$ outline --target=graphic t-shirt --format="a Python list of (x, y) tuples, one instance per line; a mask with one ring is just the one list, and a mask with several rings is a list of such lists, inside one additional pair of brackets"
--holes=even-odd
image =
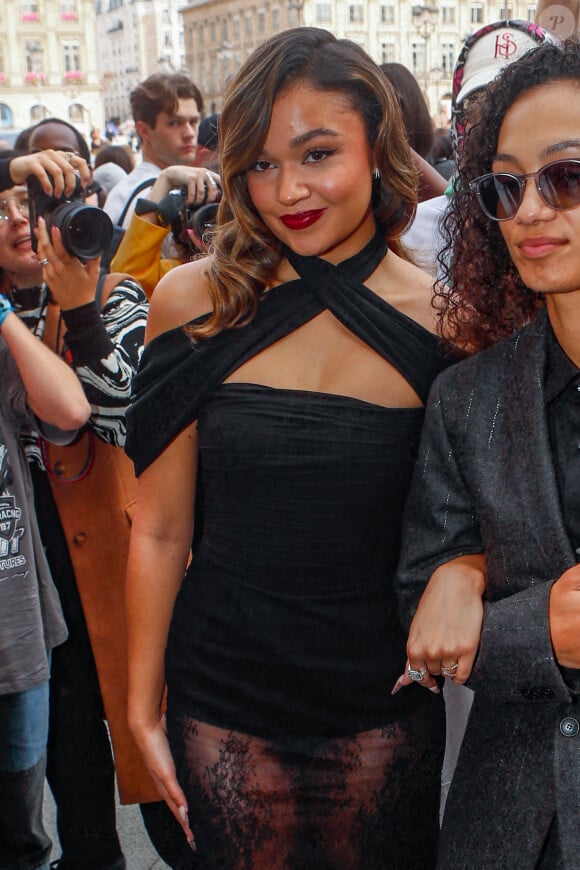
[[(33, 687), (47, 680), (49, 675), (48, 651), (65, 640), (67, 632), (58, 597), (45, 557), (34, 512), (34, 501), (28, 465), (19, 442), (21, 432), (31, 425), (38, 425), (26, 407), (24, 389), (13, 360), (5, 345), (0, 340), (0, 369), (3, 375), (0, 393), (0, 694), (19, 692)], [(53, 440), (59, 440), (56, 429), (45, 434)]]

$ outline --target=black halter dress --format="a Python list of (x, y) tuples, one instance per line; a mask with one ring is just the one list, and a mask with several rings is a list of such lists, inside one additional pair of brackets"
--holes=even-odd
[(199, 445), (198, 521), (192, 561), (175, 604), (166, 657), (169, 735), (197, 843), (200, 867), (227, 870), (319, 870), (323, 868), (427, 870), (435, 865), (444, 721), (441, 698), (414, 686), (390, 696), (390, 690), (405, 665), (405, 638), (399, 626), (391, 580), (398, 556), (400, 519), (423, 421), (423, 408), (387, 408), (344, 396), (223, 381), (241, 363), (326, 309), (400, 370), (424, 401), (434, 375), (446, 364), (434, 337), (361, 284), (386, 254), (384, 243), (377, 238), (355, 257), (337, 266), (287, 253), (300, 278), (265, 293), (253, 322), (192, 345), (181, 329), (159, 336), (145, 351), (129, 421), (129, 449), (139, 472), (190, 422), (197, 418)]

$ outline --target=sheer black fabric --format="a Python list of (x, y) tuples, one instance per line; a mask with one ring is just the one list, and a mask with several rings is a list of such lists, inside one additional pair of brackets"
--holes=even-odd
[(327, 738), (285, 736), (271, 741), (202, 723), (184, 715), (168, 716), (168, 730), (188, 802), (190, 820), (195, 834), (199, 867), (205, 870), (403, 870), (433, 870), (438, 837), (438, 805), (440, 786), (442, 708), (431, 695), (430, 710), (422, 709), (396, 723), (349, 737)]
[(405, 646), (391, 586), (399, 548), (399, 525), (422, 425), (423, 408), (386, 408), (346, 396), (222, 381), (244, 361), (326, 309), (398, 369), (424, 400), (434, 374), (444, 366), (436, 339), (358, 282), (373, 272), (386, 250), (377, 238), (365, 250), (340, 267), (288, 255), (302, 278), (265, 293), (253, 323), (192, 345), (177, 331), (153, 341), (146, 352), (131, 416), (131, 453), (140, 471), (193, 419), (197, 420), (199, 451), (198, 518), (193, 557), (175, 604), (166, 657), (169, 734), (180, 780), (186, 792), (202, 868), (290, 870), (431, 868), (435, 862), (444, 724), (441, 698), (414, 686), (391, 697), (390, 690), (405, 664)]

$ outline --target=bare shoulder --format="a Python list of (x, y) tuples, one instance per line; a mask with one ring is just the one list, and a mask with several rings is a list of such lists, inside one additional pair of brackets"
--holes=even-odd
[(436, 332), (436, 313), (432, 304), (434, 293), (433, 279), (430, 275), (411, 263), (396, 255), (393, 251), (389, 252), (368, 283), (370, 287), (387, 302), (431, 332)]
[(212, 308), (208, 290), (207, 273), (208, 257), (175, 267), (164, 276), (157, 285), (151, 297), (146, 339), (148, 341), (160, 334), (183, 325), (196, 318), (209, 312)]

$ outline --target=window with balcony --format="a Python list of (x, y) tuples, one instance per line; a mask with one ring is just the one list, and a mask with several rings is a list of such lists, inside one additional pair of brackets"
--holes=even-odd
[(258, 33), (263, 34), (265, 31), (265, 10), (260, 10), (257, 17), (258, 21)]
[(234, 39), (239, 39), (240, 35), (240, 21), (239, 17), (235, 17), (233, 20), (232, 24), (233, 34)]
[(349, 6), (349, 23), (364, 23), (364, 8), (362, 4), (357, 3)]
[(26, 74), (38, 74), (42, 73), (44, 62), (44, 53), (42, 45), (40, 41), (35, 40), (25, 42), (25, 58)]
[(73, 77), (82, 76), (80, 72), (79, 42), (75, 40), (67, 40), (62, 43), (62, 49), (63, 65), (65, 74), (65, 78), (67, 78), (67, 73), (73, 75)]
[(276, 33), (279, 29), (280, 23), (279, 10), (278, 6), (271, 9), (272, 30)]
[(251, 11), (245, 15), (245, 33), (247, 36), (251, 36), (253, 31), (253, 27), (252, 16)]
[(381, 10), (381, 23), (386, 24), (393, 24), (395, 21), (395, 5), (388, 3), (390, 4), (382, 4), (380, 8)]
[(445, 25), (455, 25), (456, 17), (456, 10), (454, 6), (445, 5), (441, 7), (441, 23)]
[(20, 7), (20, 17), (22, 21), (39, 21), (40, 16), (39, 15), (37, 0), (22, 0)]
[(396, 47), (394, 42), (383, 42), (381, 45), (381, 63), (391, 63), (396, 62)]
[(76, 0), (61, 0), (59, 9), (60, 21), (74, 21), (78, 20), (78, 14)]
[(332, 7), (330, 3), (316, 3), (316, 22), (319, 24), (330, 23), (332, 20)]
[(414, 42), (412, 44), (412, 71), (415, 76), (424, 75), (426, 67), (426, 46), (425, 42)]
[(455, 60), (456, 56), (454, 43), (448, 42), (443, 42), (441, 45), (441, 69), (444, 78), (450, 78), (455, 64)]
[(478, 5), (476, 6), (470, 6), (470, 24), (483, 24), (483, 7)]

